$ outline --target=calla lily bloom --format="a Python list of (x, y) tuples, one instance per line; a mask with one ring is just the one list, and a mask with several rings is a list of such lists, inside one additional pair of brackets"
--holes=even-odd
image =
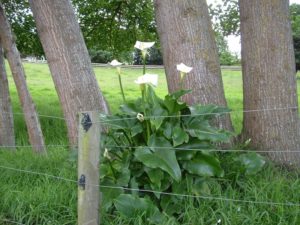
[(135, 45), (133, 46), (136, 48), (142, 51), (148, 50), (147, 49), (152, 47), (155, 43), (156, 42), (144, 42), (136, 41)]
[(137, 84), (141, 84), (139, 85), (147, 84), (151, 84), (156, 87), (158, 83), (158, 75), (156, 74), (146, 74), (144, 75), (137, 78), (139, 79), (135, 80), (136, 85)]
[(104, 157), (110, 160), (111, 160), (111, 156), (110, 156), (107, 148), (105, 148), (104, 155)]
[(122, 63), (115, 59), (111, 61), (110, 64), (110, 65), (114, 67), (118, 67), (122, 65)]
[(109, 64), (114, 67), (116, 68), (118, 75), (120, 87), (124, 103), (125, 101), (126, 103), (126, 101), (123, 88), (122, 84), (121, 75), (121, 67), (122, 63), (115, 59), (113, 60), (109, 63)]
[(191, 72), (193, 68), (185, 65), (186, 64), (180, 63), (182, 64), (177, 65), (177, 70), (183, 73), (190, 73)]
[(146, 119), (144, 119), (144, 115), (140, 113), (137, 114), (137, 119), (141, 122), (142, 122)]

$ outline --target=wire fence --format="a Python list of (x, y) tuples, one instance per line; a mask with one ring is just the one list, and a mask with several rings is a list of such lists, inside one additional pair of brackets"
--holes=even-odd
[[(230, 198), (222, 196), (200, 195), (193, 195), (181, 193), (166, 192), (146, 189), (132, 188), (122, 186), (98, 185), (88, 184), (86, 185), (96, 186), (102, 189), (119, 189), (125, 191), (137, 192), (142, 193), (149, 193), (161, 195), (165, 195), (186, 198), (199, 199), (211, 201), (218, 201), (249, 204), (260, 205), (278, 206), (287, 207), (300, 207), (300, 204), (296, 202), (285, 202), (263, 201), (248, 200), (244, 199)], [(269, 150), (237, 149), (209, 149), (189, 148), (173, 147), (172, 149), (178, 151), (198, 151), (221, 152), (230, 152), (234, 153), (241, 152), (247, 152), (268, 153), (272, 152), (293, 153), (299, 153), (300, 151), (299, 149), (290, 150), (286, 149)], [(79, 185), (78, 181), (73, 179), (35, 171), (0, 165), (0, 170), (7, 170), (18, 173), (24, 173), (32, 175), (40, 176), (44, 176), (53, 179), (65, 182), (70, 182), (75, 184), (73, 185)], [(283, 107), (281, 108), (269, 108), (263, 109), (243, 110), (239, 110), (227, 112), (215, 113), (207, 113), (188, 115), (180, 115), (180, 117), (192, 117), (196, 116), (217, 115), (236, 113), (270, 112), (273, 111), (298, 110), (298, 107)], [(99, 123), (103, 125), (107, 125), (114, 126), (108, 122), (111, 122), (121, 120), (128, 120), (137, 119), (136, 116), (129, 117), (120, 119), (108, 119), (100, 118), (100, 121), (90, 123)], [(21, 148), (19, 149), (28, 148), (32, 148), (32, 145), (17, 145), (13, 146), (0, 146), (0, 149)], [(123, 145), (105, 145), (106, 148), (129, 148), (133, 149), (138, 148), (137, 146)], [(46, 145), (45, 148), (64, 148), (75, 147), (70, 145), (58, 144), (57, 145), (53, 144), (54, 145)], [(50, 118), (60, 120), (65, 120), (65, 118), (56, 116), (47, 115), (43, 115), (39, 114), (39, 118), (40, 117)], [(145, 116), (145, 119), (158, 118), (168, 118), (179, 117), (177, 116), (154, 116), (156, 117), (149, 116)], [(24, 224), (19, 222), (18, 222), (7, 219), (2, 219), (0, 216), (0, 220), (6, 223), (17, 224)], [(161, 149), (170, 149), (169, 147), (161, 147), (157, 146), (154, 148)], [(25, 113), (13, 113), (16, 115), (21, 115)]]
[[(145, 193), (149, 193), (162, 195), (166, 195), (179, 197), (192, 198), (204, 199), (209, 200), (216, 201), (237, 202), (241, 203), (258, 204), (262, 204), (276, 206), (289, 206), (300, 207), (300, 203), (288, 202), (284, 202), (286, 203), (281, 202), (263, 201), (255, 201), (238, 199), (226, 198), (219, 196), (211, 196), (197, 195), (193, 195), (178, 193), (166, 192), (151, 190), (134, 188), (130, 188), (121, 186), (96, 185), (94, 185), (96, 184), (86, 184), (86, 186), (91, 185), (89, 186), (94, 186), (102, 188), (113, 189), (119, 189), (128, 191), (132, 191)], [(17, 172), (26, 173), (34, 175), (46, 176), (47, 177), (54, 179), (73, 183), (78, 184), (78, 181), (67, 178), (39, 172), (21, 169), (14, 168), (12, 167), (0, 166), (1, 169), (9, 170)]]
[[(280, 111), (293, 110), (297, 110), (300, 108), (297, 106), (293, 106), (291, 107), (281, 107), (269, 108), (261, 109), (241, 110), (234, 110), (222, 112), (210, 113), (190, 114), (179, 115), (161, 116), (145, 116), (144, 119), (163, 118), (169, 118), (188, 117), (193, 117), (202, 116), (215, 115), (217, 116), (226, 114), (243, 113), (250, 113), (261, 112)], [(99, 123), (116, 121), (123, 120), (130, 120), (137, 119), (136, 115), (131, 117), (129, 117), (118, 119), (103, 119), (103, 118), (99, 120)], [(38, 114), (39, 117), (46, 118), (50, 118), (54, 119), (67, 121), (68, 120), (63, 117), (55, 116), (42, 114)], [(15, 112), (17, 113), (12, 113), (14, 115), (25, 115), (25, 113), (19, 112)], [(10, 114), (10, 113), (1, 113), (4, 114)]]

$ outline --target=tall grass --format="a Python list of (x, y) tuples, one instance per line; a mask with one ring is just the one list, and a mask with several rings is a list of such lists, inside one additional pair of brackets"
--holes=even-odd
[[(15, 153), (4, 149), (0, 150), (0, 224), (13, 224), (9, 220), (24, 224), (37, 225), (49, 224), (53, 225), (76, 224), (77, 187), (76, 183), (52, 178), (48, 176), (16, 171), (7, 168), (12, 168), (43, 173), (76, 181), (77, 164), (75, 158), (66, 147), (50, 147), (48, 157), (43, 157), (32, 154), (30, 148), (18, 149)], [(211, 190), (207, 195), (230, 199), (239, 199), (249, 202), (234, 202), (217, 199), (211, 200), (198, 198), (196, 202), (189, 198), (183, 198), (180, 204), (186, 211), (181, 215), (177, 215), (177, 219), (169, 217), (167, 224), (181, 224), (185, 225), (210, 224), (226, 224), (230, 225), (239, 224), (269, 224), (296, 225), (300, 224), (300, 206), (270, 205), (262, 202), (285, 203), (289, 202), (300, 203), (300, 182), (296, 173), (277, 168), (270, 164), (263, 171), (254, 177), (245, 177), (231, 171), (232, 165), (225, 165), (227, 177), (222, 180), (210, 180), (208, 184)], [(62, 113), (57, 96), (47, 65), (26, 63), (25, 68), (27, 76), (27, 82), (38, 110), (39, 114), (62, 117)], [(110, 68), (95, 68), (95, 72), (101, 88), (110, 105), (113, 112), (117, 112), (122, 99), (115, 70)], [(223, 71), (223, 77), (225, 92), (229, 107), (233, 110), (242, 110), (242, 86), (241, 71)], [(67, 145), (65, 121), (52, 118), (41, 117), (42, 128), (48, 145)], [(139, 87), (132, 82), (143, 72), (137, 69), (123, 69), (123, 80), (125, 93), (128, 100), (133, 100), (140, 95)], [(143, 225), (148, 223), (143, 217), (139, 216), (129, 219), (117, 213), (107, 214), (103, 212), (101, 216), (102, 224), (126, 224)], [(17, 145), (28, 145), (28, 139), (22, 114), (17, 114), (14, 116)], [(148, 72), (159, 74), (160, 80), (157, 92), (161, 97), (168, 92), (163, 70), (156, 69)], [(9, 80), (13, 106), (13, 111), (17, 113), (21, 111), (16, 91), (10, 74)], [(237, 132), (241, 131), (242, 113), (232, 113), (232, 119)]]

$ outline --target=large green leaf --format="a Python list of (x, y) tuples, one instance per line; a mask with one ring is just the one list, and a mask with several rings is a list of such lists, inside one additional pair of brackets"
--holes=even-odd
[(150, 180), (153, 185), (153, 186), (157, 188), (157, 190), (160, 190), (161, 186), (161, 183), (164, 178), (164, 172), (162, 170), (158, 169), (153, 169), (149, 168), (145, 170)]
[(265, 160), (262, 156), (254, 152), (250, 152), (250, 153), (243, 154), (237, 157), (236, 160), (237, 161), (241, 163), (243, 169), (247, 175), (253, 175), (259, 172), (264, 166), (266, 161)]
[(174, 92), (168, 95), (171, 97), (176, 100), (177, 100), (181, 97), (187, 94), (192, 92), (192, 90), (182, 89), (181, 90)]
[(212, 149), (213, 147), (213, 146), (210, 142), (197, 139), (198, 138), (190, 138), (188, 143), (185, 143), (179, 146), (176, 147), (182, 149), (187, 149), (192, 150), (190, 149), (197, 150), (203, 150)]
[(160, 213), (159, 209), (155, 206), (153, 202), (148, 199), (144, 198), (140, 198), (137, 196), (135, 196), (127, 194), (123, 194), (113, 201), (116, 208), (120, 213), (129, 218), (135, 217), (135, 216), (139, 215), (143, 215), (150, 222), (154, 224), (163, 224), (165, 219), (165, 218), (162, 213)]
[(147, 96), (147, 115), (149, 115), (150, 119), (149, 119), (152, 126), (157, 130), (159, 129), (159, 128), (162, 124), (165, 118), (168, 114), (167, 110), (163, 107), (163, 103), (161, 99), (157, 97), (152, 87), (150, 86), (148, 87)]
[(162, 126), (161, 127), (161, 128), (163, 131), (164, 136), (168, 139), (171, 139), (173, 131), (173, 124), (171, 122), (165, 121), (167, 122), (164, 122)]
[(139, 113), (141, 110), (142, 109), (135, 104), (133, 103), (126, 103), (128, 104), (124, 104), (120, 106), (120, 109), (124, 114), (132, 116), (136, 116), (138, 112)]
[(107, 212), (112, 205), (114, 200), (124, 192), (123, 189), (119, 188), (109, 188), (105, 186), (114, 187), (119, 187), (119, 185), (114, 184), (111, 180), (105, 179), (101, 179), (101, 186), (102, 184), (101, 191), (102, 196), (101, 201), (101, 205)]
[(197, 151), (187, 150), (179, 150), (177, 151), (176, 152), (176, 156), (179, 161), (186, 161), (190, 160), (196, 155)]
[(164, 117), (168, 115), (167, 111), (158, 104), (156, 104), (152, 106), (150, 111), (149, 109), (150, 117), (150, 121), (151, 125), (155, 127), (156, 130), (158, 130), (162, 124), (165, 119), (166, 118)]
[(175, 151), (168, 149), (158, 149), (153, 152), (147, 147), (141, 147), (136, 150), (135, 155), (136, 159), (143, 163), (145, 165), (151, 168), (159, 168), (165, 171), (177, 181), (180, 181), (181, 177), (181, 172), (175, 155)]
[(160, 204), (164, 212), (168, 214), (168, 215), (179, 214), (182, 212), (182, 200), (178, 197), (177, 196), (163, 195), (161, 198), (161, 204)]
[(164, 103), (165, 107), (168, 109), (169, 113), (173, 115), (176, 114), (187, 107), (186, 103), (178, 101), (179, 98), (184, 95), (191, 92), (191, 90), (181, 90), (176, 92), (165, 96)]
[(190, 120), (186, 121), (185, 127), (186, 125), (186, 130), (192, 137), (196, 137), (200, 140), (215, 142), (225, 142), (230, 140), (231, 133), (224, 130), (222, 130), (212, 127), (207, 120), (205, 121), (200, 121), (196, 118), (191, 118)]
[(173, 130), (172, 137), (173, 141), (173, 145), (174, 147), (180, 145), (184, 143), (187, 143), (189, 140), (189, 136), (180, 126), (176, 126)]
[(199, 118), (208, 119), (218, 116), (223, 115), (231, 111), (227, 108), (214, 105), (192, 105), (194, 106), (189, 106), (189, 110), (190, 108), (191, 115), (195, 116)]
[(218, 177), (222, 177), (224, 176), (224, 172), (222, 168), (221, 167), (219, 160), (214, 156), (200, 153), (198, 153), (196, 157), (191, 161), (185, 161), (183, 164), (183, 168), (187, 170), (190, 173), (196, 175), (207, 177), (217, 176)]

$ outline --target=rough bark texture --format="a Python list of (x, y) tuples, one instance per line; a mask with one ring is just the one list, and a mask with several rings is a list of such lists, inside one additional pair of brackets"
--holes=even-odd
[(77, 125), (77, 114), (81, 111), (93, 111), (98, 110), (107, 113), (109, 110), (95, 78), (86, 46), (72, 6), (69, 0), (30, 0), (30, 5), (36, 22), (38, 33), (42, 43), (54, 82), (67, 123), (69, 140), (71, 145), (76, 145), (78, 132)]
[(13, 118), (11, 103), (10, 98), (9, 89), (6, 71), (5, 68), (5, 64), (1, 42), (0, 43), (0, 149), (2, 145), (3, 146), (13, 146), (12, 149), (14, 149), (15, 143), (14, 125)]
[[(167, 77), (169, 92), (174, 92), (180, 88), (180, 77), (179, 73), (176, 69), (176, 64), (183, 63), (194, 68), (192, 72), (185, 77), (184, 84), (184, 88), (193, 90), (192, 94), (187, 95), (184, 99), (190, 104), (198, 103), (205, 104), (214, 104), (222, 106), (227, 106), (225, 98), (220, 66), (218, 58), (217, 48), (208, 11), (208, 7), (205, 0), (155, 0), (156, 19), (163, 55), (164, 64)], [(232, 127), (229, 114), (226, 117), (220, 125), (224, 128), (232, 130)]]
[[(300, 158), (300, 153), (293, 153), (290, 151), (300, 150), (299, 121), (297, 109), (287, 109), (291, 107), (298, 107), (297, 96), (295, 70), (295, 63), (293, 46), (291, 28), (289, 20), (289, 0), (240, 0), (241, 30), (242, 54), (243, 77), (244, 99), (244, 110), (267, 110), (262, 112), (244, 112), (243, 137), (245, 139), (251, 138), (251, 142), (252, 146), (258, 149), (287, 151), (283, 153), (277, 152), (272, 152), (268, 153), (271, 159), (281, 164), (299, 166)], [(268, 109), (282, 108), (280, 110), (268, 110)]]
[(40, 153), (44, 153), (45, 151), (44, 141), (40, 125), (38, 116), (33, 102), (30, 94), (28, 90), (25, 78), (25, 73), (22, 64), (19, 52), (17, 49), (12, 33), (10, 26), (6, 18), (5, 13), (1, 4), (0, 5), (0, 36), (1, 42), (5, 51), (7, 59), (9, 63), (18, 93), (21, 104), (22, 109), (24, 113), (25, 120), (28, 131), (29, 136), (29, 140), (32, 146), (33, 146), (33, 150)]

